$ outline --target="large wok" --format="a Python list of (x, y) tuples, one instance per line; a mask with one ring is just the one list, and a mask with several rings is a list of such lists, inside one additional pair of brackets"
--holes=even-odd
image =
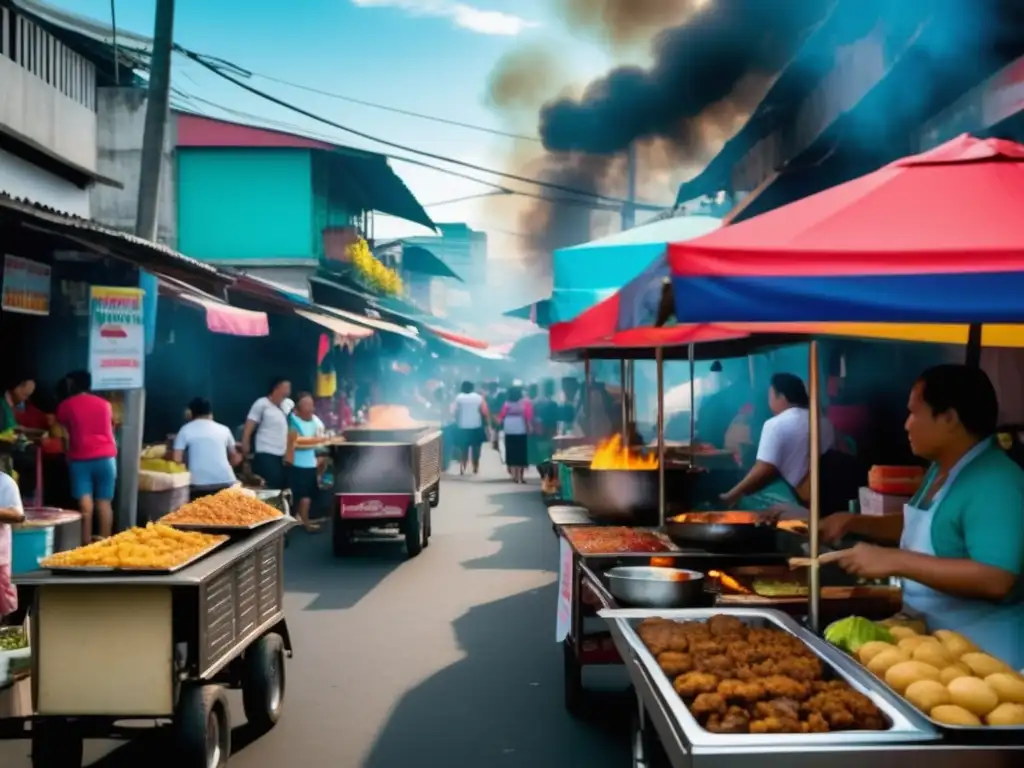
[(673, 542), (684, 547), (698, 546), (707, 549), (743, 550), (753, 552), (770, 552), (776, 549), (776, 528), (774, 519), (754, 512), (692, 512), (666, 519), (666, 533)]
[[(595, 521), (627, 525), (648, 526), (659, 526), (658, 469), (602, 470), (592, 469), (588, 466), (572, 466), (572, 490), (574, 503), (586, 508), (591, 519)], [(691, 498), (695, 475), (688, 467), (666, 467), (665, 476), (666, 503), (684, 509), (691, 508)]]

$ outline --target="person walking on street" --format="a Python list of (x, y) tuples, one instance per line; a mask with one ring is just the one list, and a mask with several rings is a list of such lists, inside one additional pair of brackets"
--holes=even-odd
[(528, 462), (528, 438), (533, 420), (532, 405), (524, 396), (521, 386), (514, 386), (509, 389), (507, 400), (497, 418), (504, 433), (505, 459), (514, 483), (525, 483), (524, 477)]
[(277, 378), (272, 381), (267, 395), (259, 398), (252, 405), (243, 429), (242, 450), (244, 455), (249, 455), (253, 448), (251, 469), (253, 473), (262, 478), (267, 488), (278, 490), (287, 489), (287, 482), (284, 461), (288, 446), (288, 417), (293, 405), (290, 399), (291, 385), (287, 379)]
[(456, 396), (453, 407), (455, 419), (460, 468), (460, 474), (465, 475), (467, 464), (471, 460), (473, 474), (478, 474), (482, 444), (487, 441), (486, 425), (491, 421), (487, 403), (483, 396), (474, 391), (474, 384), (470, 381), (464, 381), (461, 386), (461, 393)]
[(286, 463), (290, 465), (289, 476), (293, 499), (297, 507), (297, 515), (306, 532), (313, 533), (319, 531), (320, 525), (310, 520), (310, 511), (313, 502), (319, 494), (318, 459), (316, 452), (317, 448), (326, 444), (325, 429), (322, 421), (315, 415), (315, 402), (312, 395), (304, 392), (299, 395), (294, 409), (288, 417), (289, 429), (287, 446)]

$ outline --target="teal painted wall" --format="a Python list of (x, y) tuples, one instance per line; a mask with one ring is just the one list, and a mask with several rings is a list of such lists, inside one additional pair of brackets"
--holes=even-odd
[(353, 224), (359, 212), (343, 202), (344, 196), (339, 187), (339, 180), (332, 171), (330, 154), (317, 152), (313, 154), (312, 175), (313, 205), (312, 234), (315, 254), (319, 258), (324, 257), (322, 232), (326, 227), (345, 227)]
[(282, 261), (315, 258), (321, 249), (319, 231), (315, 226), (312, 152), (301, 149), (252, 148), (178, 148), (177, 155), (178, 248), (185, 254), (201, 260), (269, 260)]

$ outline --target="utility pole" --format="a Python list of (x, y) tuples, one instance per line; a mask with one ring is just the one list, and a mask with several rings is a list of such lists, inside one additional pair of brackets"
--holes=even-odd
[[(136, 236), (155, 242), (158, 234), (159, 194), (166, 132), (169, 115), (169, 103), (173, 41), (174, 0), (157, 0), (141, 158), (137, 207)], [(141, 454), (145, 405), (145, 389), (131, 389), (125, 392), (121, 441), (119, 448), (120, 465), (118, 491), (117, 529), (122, 530), (136, 524), (138, 495), (138, 470)], [(155, 291), (157, 282), (140, 271), (140, 286)]]
[(635, 143), (631, 143), (627, 149), (627, 165), (626, 169), (627, 183), (627, 197), (628, 203), (623, 205), (621, 211), (621, 227), (623, 231), (635, 227), (636, 206), (637, 157)]

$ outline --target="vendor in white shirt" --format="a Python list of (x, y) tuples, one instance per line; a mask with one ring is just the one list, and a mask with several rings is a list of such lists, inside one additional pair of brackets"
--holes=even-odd
[(288, 416), (295, 405), (290, 398), (292, 384), (283, 377), (272, 381), (267, 395), (256, 400), (250, 410), (243, 430), (242, 447), (243, 454), (248, 455), (253, 447), (251, 470), (263, 479), (267, 488), (282, 490), (288, 488), (284, 460), (287, 451), (289, 427)]
[[(779, 505), (798, 504), (806, 506), (809, 502), (810, 436), (809, 398), (804, 384), (797, 376), (787, 373), (778, 373), (772, 376), (769, 392), (769, 407), (774, 415), (765, 422), (758, 446), (755, 464), (743, 479), (727, 493), (721, 495), (722, 502), (730, 509), (757, 511), (768, 510)], [(833, 427), (822, 416), (820, 448), (822, 454), (833, 447), (835, 436)]]
[(191, 475), (191, 498), (198, 498), (232, 486), (236, 483), (234, 468), (242, 462), (242, 454), (237, 450), (233, 434), (228, 427), (213, 420), (212, 407), (208, 400), (196, 397), (189, 405), (190, 419), (175, 436), (173, 458), (175, 462), (186, 464)]
[(24, 513), (21, 496), (17, 483), (10, 475), (0, 472), (0, 618), (15, 612), (18, 606), (17, 591), (11, 580), (12, 535), (11, 526), (24, 521)]

